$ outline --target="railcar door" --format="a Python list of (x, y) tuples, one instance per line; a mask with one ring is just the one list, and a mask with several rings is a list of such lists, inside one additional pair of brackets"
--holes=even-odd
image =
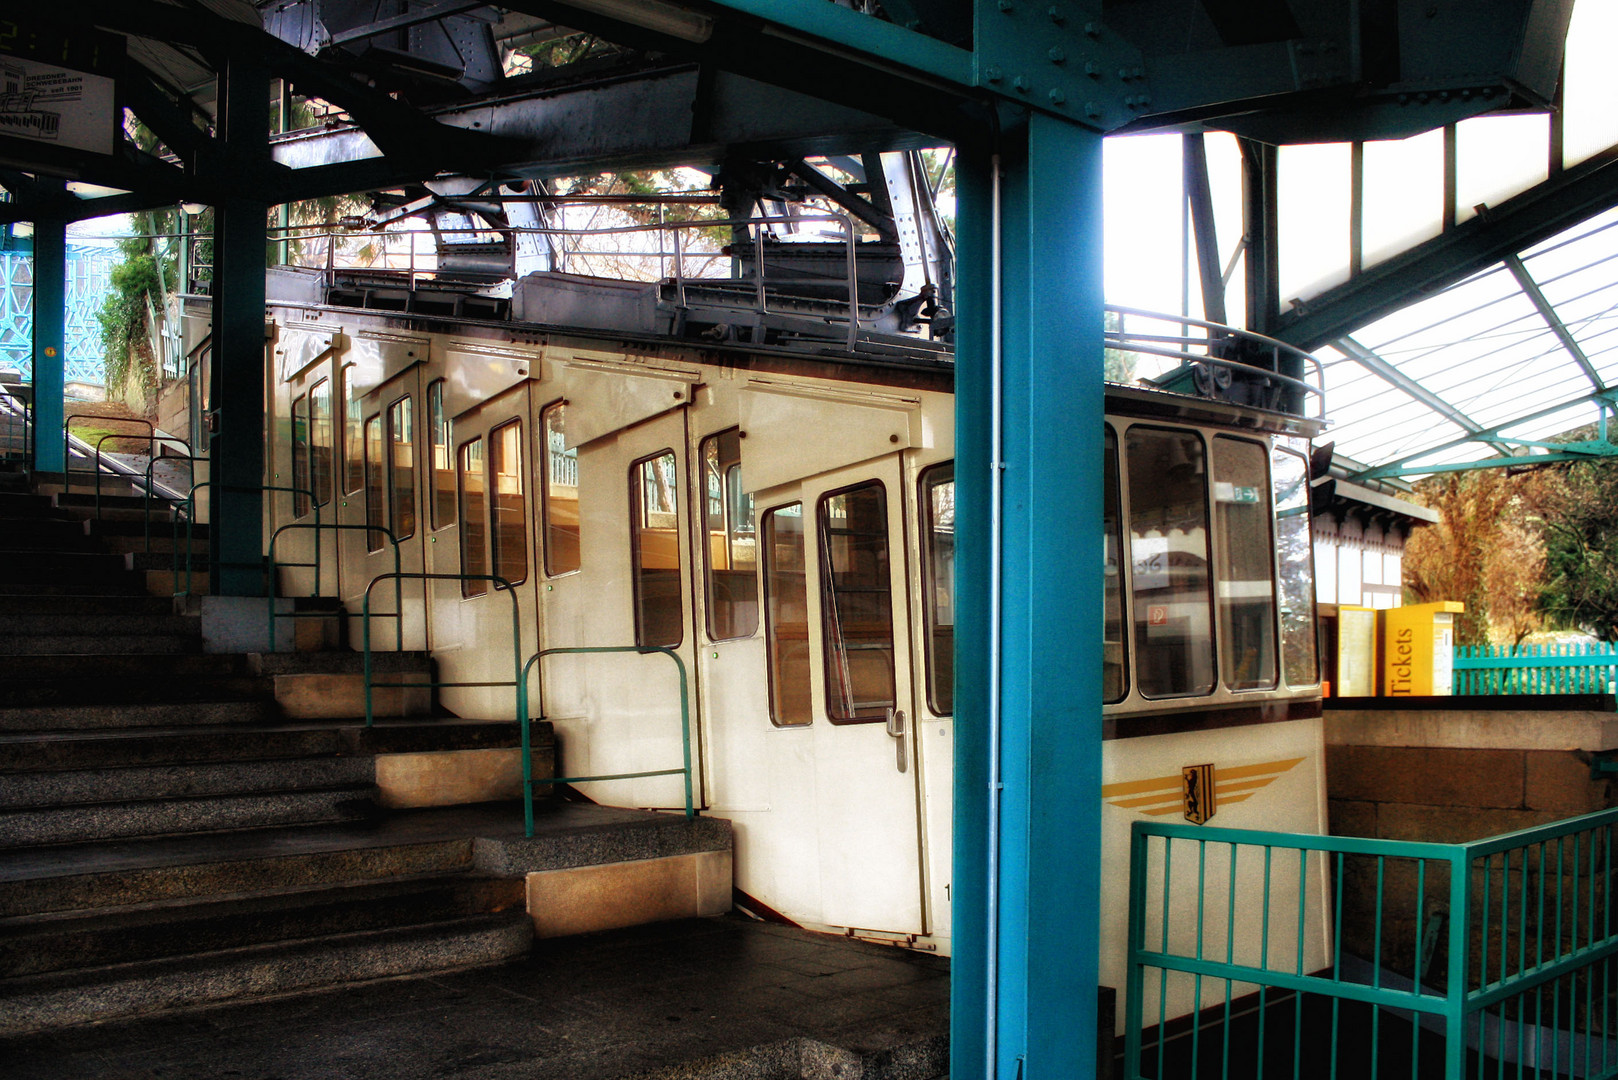
[[(419, 580), (401, 579), (397, 593), (391, 581), (373, 581), (385, 574), (422, 572), (423, 524), (420, 488), (422, 437), (419, 368), (414, 366), (358, 399), (361, 426), (359, 444), (361, 488), (358, 496), (366, 530), (345, 530), (344, 541), (355, 557), (351, 563), (359, 572), (344, 579), (356, 648), (364, 641), (360, 615), (370, 610), (371, 648), (419, 650), (426, 647), (423, 583)], [(402, 618), (394, 615), (402, 602)]]
[[(541, 481), (538, 521), (544, 577), (540, 595), (541, 643), (546, 649), (652, 647), (673, 649), (690, 675), (693, 663), (689, 489), (686, 411), (694, 373), (618, 374), (611, 397), (601, 393), (603, 380), (573, 372), (564, 398), (541, 404), (536, 414), (534, 454)], [(620, 775), (680, 768), (684, 760), (679, 673), (675, 664), (663, 653), (614, 652), (549, 655), (543, 662), (543, 714), (557, 725), (561, 773), (572, 776)], [(685, 798), (682, 776), (664, 775), (579, 784), (588, 797), (610, 805), (683, 809)], [(696, 714), (691, 712), (692, 766), (699, 757)], [(692, 780), (700, 803), (700, 777)]]
[[(811, 619), (808, 635), (808, 716), (811, 721), (823, 921), (831, 925), (908, 934), (925, 934), (921, 857), (917, 747), (915, 739), (903, 482), (900, 455), (893, 455), (803, 480), (798, 492), (806, 600)], [(766, 562), (778, 556), (788, 506), (769, 516)], [(803, 688), (783, 685), (782, 690), (802, 694)]]

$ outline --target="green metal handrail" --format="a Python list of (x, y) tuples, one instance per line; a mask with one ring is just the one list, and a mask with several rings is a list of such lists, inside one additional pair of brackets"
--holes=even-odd
[[(195, 466), (197, 462), (209, 460), (190, 453), (187, 446), (188, 453), (153, 456), (149, 458), (143, 477), (143, 515), (145, 547), (147, 554), (151, 552), (151, 505), (155, 483), (154, 467), (161, 460), (185, 460), (190, 463), (192, 487), (195, 487)], [(187, 445), (182, 440), (173, 440), (183, 445)], [(169, 509), (174, 510), (176, 505), (171, 504)], [(179, 542), (175, 534), (175, 543)]]
[[(497, 575), (411, 572), (376, 575), (367, 586), (362, 601), (362, 619), (365, 720), (367, 728), (374, 725), (373, 687), (441, 688), (452, 687), (493, 687), (514, 686), (516, 695), (516, 719), (520, 729), (525, 763), (528, 757), (530, 740), (526, 687), (521, 652), (520, 616), (517, 598), (511, 583)], [(391, 578), (418, 580), (486, 581), (493, 583), (496, 591), (505, 591), (512, 598), (513, 682), (373, 682), (369, 603), (372, 590), (377, 583)], [(527, 837), (533, 835), (532, 785), (525, 785), (524, 800), (525, 828)], [(400, 631), (395, 650), (402, 651), (402, 617), (399, 622)]]
[[(1444, 1080), (1461, 1080), (1471, 1049), (1481, 1077), (1485, 1055), (1496, 1056), (1503, 1076), (1508, 1058), (1538, 1069), (1548, 1057), (1552, 1076), (1618, 1077), (1618, 1019), (1612, 995), (1618, 940), (1608, 889), (1618, 884), (1613, 850), (1618, 810), (1605, 811), (1473, 842), (1454, 844), (1295, 834), (1137, 821), (1132, 829), (1124, 1076), (1141, 1080), (1146, 969), (1158, 971), (1158, 1030), (1167, 1019), (1169, 975), (1174, 972), (1194, 979), (1190, 1053), (1199, 1062), (1204, 1029), (1221, 1038), (1225, 1077), (1231, 1076), (1232, 985), (1258, 986), (1257, 1075), (1267, 1075), (1263, 1060), (1270, 991), (1294, 994), (1293, 1078), (1327, 1075), (1318, 1059), (1305, 1065), (1302, 1053), (1304, 995), (1316, 995), (1331, 1002), (1331, 1076), (1337, 1076), (1340, 1008), (1344, 1001), (1372, 1006), (1369, 1044), (1373, 1062), (1382, 1054), (1380, 1020), (1385, 1009), (1411, 1018), (1411, 1076), (1417, 1075), (1423, 1026), (1444, 1031)], [(1344, 979), (1343, 901), (1346, 857), (1367, 861), (1359, 878), (1374, 901), (1374, 944), (1369, 984)], [(1311, 862), (1324, 858), (1335, 879), (1331, 966), (1321, 975), (1303, 970)], [(1395, 973), (1410, 989), (1386, 985), (1382, 943), (1387, 928), (1408, 915), (1386, 903), (1389, 874), (1415, 879), (1414, 948), (1408, 972)], [(1296, 957), (1282, 969), (1271, 965), (1272, 891), (1292, 886), (1287, 852), (1297, 853)], [(1428, 900), (1446, 894), (1448, 917), (1442, 931), (1448, 949), (1442, 988), (1428, 986), (1429, 940), (1437, 941), (1440, 915), (1428, 910)], [(1235, 962), (1239, 919), (1248, 932), (1262, 919), (1257, 964)], [(1224, 983), (1224, 1032), (1204, 1007), (1202, 992), (1206, 978)], [(1175, 865), (1192, 845), (1191, 866), (1178, 872), (1194, 879), (1196, 898), (1174, 894)], [(1225, 891), (1219, 875), (1229, 880), (1223, 920), (1208, 914), (1211, 900)], [(1209, 921), (1216, 941), (1223, 932), (1223, 960), (1209, 957)], [(1161, 876), (1161, 898), (1148, 910), (1149, 877)], [(1238, 878), (1249, 891), (1262, 881), (1262, 911), (1251, 895), (1238, 895)], [(1164, 1077), (1166, 1041), (1160, 1039), (1157, 1076)], [(1195, 913), (1194, 944), (1183, 923)], [(1162, 923), (1148, 943), (1148, 918)]]
[[(174, 592), (175, 596), (190, 596), (192, 572), (192, 544), (197, 492), (204, 488), (213, 487), (223, 491), (238, 493), (260, 493), (275, 491), (295, 493), (303, 492), (312, 494), (309, 489), (277, 485), (238, 485), (214, 484), (211, 480), (192, 485), (192, 489), (175, 509), (184, 508), (185, 533), (184, 554), (185, 588)], [(178, 575), (180, 571), (180, 546), (177, 540), (172, 564), (174, 573)], [(315, 504), (315, 524), (319, 525), (319, 505)], [(173, 532), (178, 538), (179, 524), (177, 519), (173, 524)]]
[[(312, 597), (320, 597), (320, 535), (323, 530), (380, 531), (393, 546), (395, 573), (401, 570), (401, 557), (400, 542), (389, 528), (380, 525), (335, 523), (323, 525), (317, 521), (313, 523), (295, 522), (282, 525), (272, 534), (268, 547), (268, 627), (271, 652), (275, 647), (275, 627), (277, 618), (325, 617), (325, 612), (289, 612), (283, 615), (277, 612), (273, 602), (277, 597), (278, 578), (276, 571), (281, 567), (312, 567), (315, 571)], [(278, 563), (275, 558), (275, 544), (282, 533), (294, 529), (315, 529), (316, 555), (313, 563)], [(393, 617), (400, 619), (399, 636), (402, 641), (402, 582), (396, 580), (396, 610)]]
[[(533, 655), (523, 667), (522, 676), (525, 683), (530, 669), (535, 668), (543, 657), (561, 654), (606, 654), (635, 653), (644, 655), (658, 653), (666, 655), (675, 663), (679, 676), (679, 691), (682, 732), (683, 767), (627, 773), (541, 779), (540, 783), (563, 784), (684, 774), (685, 817), (690, 821), (696, 814), (694, 803), (687, 673), (683, 659), (670, 647), (633, 645), (599, 647), (558, 647), (541, 650)], [(523, 753), (524, 779), (525, 789), (532, 788), (531, 769), (525, 723)], [(543, 678), (541, 670), (540, 689), (543, 704)], [(542, 704), (540, 720), (544, 720)]]
[[(63, 484), (64, 492), (70, 492), (72, 483), (71, 476), (73, 471), (70, 466), (71, 459), (70, 450), (72, 436), (71, 425), (74, 420), (98, 420), (115, 423), (139, 424), (144, 427), (148, 435), (155, 435), (155, 426), (149, 421), (142, 418), (124, 417), (98, 417), (91, 414), (73, 414), (64, 418), (63, 427)], [(95, 447), (96, 453), (95, 462), (92, 467), (97, 479), (97, 506), (99, 510), (99, 453), (100, 439)], [(140, 436), (128, 433), (108, 432), (101, 437), (102, 441), (108, 437), (120, 437), (136, 438)]]

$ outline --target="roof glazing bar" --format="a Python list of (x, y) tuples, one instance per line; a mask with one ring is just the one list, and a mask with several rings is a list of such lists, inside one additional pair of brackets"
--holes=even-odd
[[(1488, 442), (1484, 428), (1462, 412), (1415, 380), (1406, 375), (1392, 364), (1350, 336), (1346, 335), (1331, 343), (1343, 354), (1394, 386), (1412, 398), (1448, 419), (1480, 441)], [(1489, 442), (1491, 446), (1503, 453), (1509, 450), (1504, 444)]]
[(1576, 341), (1516, 254), (1505, 256), (1503, 261), (1532, 303), (1566, 350), (1585, 374), (1597, 391), (1606, 390), (1604, 382), (1580, 346)]

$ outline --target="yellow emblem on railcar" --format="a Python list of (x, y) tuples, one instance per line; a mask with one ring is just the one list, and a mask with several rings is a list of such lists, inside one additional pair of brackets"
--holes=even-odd
[[(1301, 757), (1217, 768), (1212, 764), (1183, 767), (1180, 774), (1111, 783), (1103, 786), (1101, 795), (1110, 805), (1155, 817), (1183, 813), (1188, 820), (1201, 824), (1213, 815), (1216, 805), (1238, 803), (1251, 798), (1305, 760)], [(1197, 770), (1200, 818), (1192, 814), (1189, 795), (1189, 774)]]
[(1182, 767), (1182, 802), (1185, 819), (1196, 824), (1205, 824), (1217, 811), (1217, 802), (1213, 763)]

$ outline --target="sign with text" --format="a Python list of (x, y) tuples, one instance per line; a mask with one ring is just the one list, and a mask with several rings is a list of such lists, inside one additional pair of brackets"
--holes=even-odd
[(0, 55), (0, 134), (72, 149), (110, 155), (114, 152), (116, 129), (115, 82), (108, 77), (70, 69), (12, 55)]

